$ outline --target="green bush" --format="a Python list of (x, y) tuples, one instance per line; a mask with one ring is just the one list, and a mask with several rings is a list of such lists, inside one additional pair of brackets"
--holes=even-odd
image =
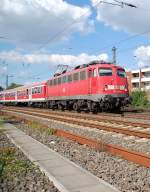
[(141, 90), (132, 92), (131, 96), (132, 98), (132, 105), (135, 106), (141, 107), (145, 107), (149, 105), (149, 103), (147, 99), (147, 93), (144, 91), (139, 91)]

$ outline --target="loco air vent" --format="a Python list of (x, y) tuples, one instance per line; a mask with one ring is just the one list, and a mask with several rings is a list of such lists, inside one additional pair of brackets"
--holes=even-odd
[(81, 64), (83, 65), (79, 65), (74, 68), (75, 70), (78, 69), (86, 68), (88, 65), (89, 64)]
[(101, 64), (113, 64), (111, 62), (107, 62), (102, 60), (93, 60), (95, 61), (91, 61), (89, 64), (88, 62), (88, 66), (92, 65)]
[(102, 60), (96, 60), (92, 61), (87, 64), (85, 64), (79, 65), (74, 68), (75, 70), (85, 68), (91, 65), (104, 64), (113, 64), (111, 62), (107, 62)]

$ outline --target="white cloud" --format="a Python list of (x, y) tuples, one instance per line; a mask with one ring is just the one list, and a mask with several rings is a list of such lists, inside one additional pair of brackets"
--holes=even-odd
[(0, 5), (0, 34), (6, 36), (20, 47), (26, 45), (33, 45), (42, 44), (46, 42), (56, 35), (60, 30), (62, 33), (56, 36), (52, 42), (53, 42), (68, 38), (69, 34), (76, 31), (81, 32), (89, 32), (93, 27), (93, 21), (89, 19), (90, 15), (91, 15), (91, 11), (89, 7), (81, 7), (72, 5), (62, 0), (1, 0)]
[(0, 58), (3, 60), (7, 59), (7, 61), (18, 63), (24, 63), (22, 62), (33, 64), (47, 64), (52, 67), (56, 66), (59, 64), (66, 64), (71, 66), (75, 66), (75, 65), (87, 63), (93, 60), (101, 60), (108, 61), (108, 55), (104, 53), (103, 54), (95, 55), (89, 55), (85, 53), (82, 53), (76, 56), (75, 55), (71, 55), (53, 54), (32, 54), (23, 54), (19, 52), (15, 51), (11, 51), (7, 52), (1, 52), (0, 54)]
[[(111, 26), (113, 29), (133, 33), (142, 33), (146, 31), (150, 31), (149, 23), (150, 19), (150, 1), (146, 0), (125, 0), (127, 1), (122, 1), (124, 2), (131, 3), (137, 6), (139, 8), (133, 8), (125, 6), (122, 8), (118, 6), (115, 6), (107, 4), (102, 3), (96, 8), (97, 12), (97, 20), (105, 23), (105, 25)], [(98, 0), (91, 0), (93, 6), (100, 1)], [(115, 1), (111, 0), (106, 0), (107, 2), (111, 2), (116, 3)]]
[(150, 66), (150, 46), (141, 46), (137, 48), (134, 52), (134, 54), (138, 60), (138, 65), (139, 67)]

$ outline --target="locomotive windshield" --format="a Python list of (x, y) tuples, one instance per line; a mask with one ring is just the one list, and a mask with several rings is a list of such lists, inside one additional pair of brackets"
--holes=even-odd
[(126, 74), (124, 70), (122, 69), (117, 69), (117, 75), (123, 78), (127, 77), (126, 76)]
[(112, 69), (110, 68), (99, 68), (99, 76), (112, 76)]

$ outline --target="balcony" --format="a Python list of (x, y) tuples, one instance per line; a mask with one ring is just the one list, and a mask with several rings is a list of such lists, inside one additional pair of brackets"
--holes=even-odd
[(149, 86), (145, 86), (145, 90), (148, 91), (146, 90), (150, 90), (150, 84)]
[(141, 82), (150, 82), (150, 76), (146, 76), (148, 77), (145, 76), (143, 78), (142, 76)]
[(139, 81), (139, 77), (133, 77), (131, 80), (132, 83), (138, 83)]
[[(148, 76), (147, 78), (146, 76), (141, 78), (141, 82), (150, 82), (150, 77)], [(138, 83), (140, 81), (139, 77), (135, 77), (131, 79), (131, 82), (134, 83)]]

